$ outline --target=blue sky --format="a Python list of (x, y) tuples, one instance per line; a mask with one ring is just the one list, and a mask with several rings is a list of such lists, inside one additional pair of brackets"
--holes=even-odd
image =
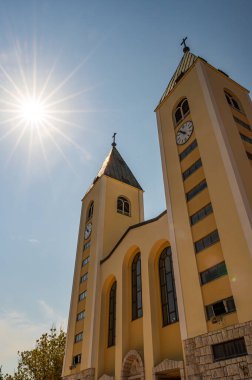
[[(81, 203), (81, 198), (97, 173), (110, 148), (112, 134), (116, 131), (119, 150), (145, 191), (145, 218), (151, 218), (163, 211), (165, 207), (160, 159), (154, 110), (182, 55), (180, 40), (187, 35), (192, 52), (201, 56), (225, 72), (248, 89), (252, 88), (251, 64), (252, 54), (251, 1), (153, 0), (96, 0), (92, 1), (80, 0), (27, 1), (12, 0), (0, 2), (0, 86), (1, 90), (0, 117), (0, 165), (1, 185), (0, 192), (1, 238), (0, 261), (0, 342), (4, 350), (0, 349), (0, 363), (5, 371), (12, 371), (16, 365), (16, 351), (31, 348), (37, 337), (54, 323), (66, 327), (70, 296)], [(50, 102), (56, 105), (51, 107), (62, 121), (55, 121), (55, 129), (51, 128), (51, 137), (43, 129), (40, 142), (37, 132), (32, 138), (29, 128), (22, 133), (22, 126), (12, 131), (19, 121), (6, 122), (6, 101), (19, 89), (19, 94), (25, 92), (24, 82), (30, 89), (36, 79), (38, 91), (49, 77), (44, 96), (51, 94)]]

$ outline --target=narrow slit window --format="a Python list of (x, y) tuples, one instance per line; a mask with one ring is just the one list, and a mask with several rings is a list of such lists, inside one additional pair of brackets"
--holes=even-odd
[(141, 271), (141, 256), (139, 252), (135, 257), (132, 264), (132, 320), (138, 319), (139, 318), (143, 316), (142, 299), (142, 292)]
[(94, 202), (92, 201), (88, 209), (87, 216), (86, 220), (90, 220), (93, 216), (94, 206)]
[(111, 287), (110, 293), (109, 296), (109, 312), (108, 331), (108, 347), (114, 346), (115, 344), (116, 323), (116, 291), (117, 285), (116, 280)]

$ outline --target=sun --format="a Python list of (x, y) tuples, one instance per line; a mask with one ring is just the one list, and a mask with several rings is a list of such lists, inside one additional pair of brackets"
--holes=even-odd
[[(50, 173), (50, 167), (54, 162), (58, 162), (57, 154), (59, 154), (71, 169), (71, 164), (63, 149), (68, 145), (76, 149), (81, 156), (89, 159), (89, 155), (85, 148), (76, 141), (77, 130), (84, 127), (79, 125), (80, 115), (82, 113), (81, 119), (83, 120), (84, 114), (95, 111), (93, 109), (85, 108), (77, 109), (73, 106), (75, 98), (80, 96), (90, 90), (90, 88), (82, 88), (77, 91), (68, 93), (65, 87), (85, 62), (85, 58), (71, 71), (65, 75), (62, 81), (57, 82), (56, 63), (51, 67), (38, 69), (37, 64), (38, 59), (35, 48), (32, 60), (25, 57), (25, 61), (18, 48), (16, 54), (17, 58), (16, 62), (16, 69), (8, 70), (0, 63), (0, 88), (1, 92), (0, 103), (0, 144), (10, 139), (12, 146), (9, 151), (7, 159), (8, 164), (15, 153), (27, 154), (27, 173), (30, 173), (31, 163), (35, 168), (35, 159), (37, 162), (44, 161), (48, 173)], [(25, 145), (28, 149), (21, 149)]]
[(19, 111), (20, 117), (23, 121), (27, 123), (32, 127), (40, 125), (48, 121), (48, 115), (47, 108), (44, 103), (39, 100), (38, 98), (34, 97), (29, 97), (22, 100), (19, 107)]

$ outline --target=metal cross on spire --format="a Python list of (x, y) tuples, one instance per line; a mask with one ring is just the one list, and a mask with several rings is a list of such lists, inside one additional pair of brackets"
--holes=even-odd
[(117, 145), (115, 141), (115, 138), (117, 133), (114, 133), (112, 137), (113, 139), (112, 147), (115, 147)]
[(184, 39), (183, 37), (181, 44), (180, 43), (181, 47), (183, 44), (183, 52), (185, 53), (189, 51), (190, 51), (190, 49), (186, 44), (187, 37), (185, 37)]

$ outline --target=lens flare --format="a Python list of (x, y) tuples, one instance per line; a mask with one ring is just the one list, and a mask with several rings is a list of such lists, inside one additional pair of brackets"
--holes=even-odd
[(34, 51), (34, 58), (30, 68), (28, 63), (23, 64), (21, 59), (22, 55), (17, 47), (16, 53), (17, 59), (16, 70), (10, 71), (0, 63), (0, 88), (1, 92), (0, 103), (0, 144), (10, 138), (13, 144), (7, 159), (7, 164), (11, 160), (20, 145), (26, 145), (28, 149), (26, 150), (28, 158), (27, 163), (27, 172), (29, 172), (31, 165), (35, 166), (35, 156), (37, 160), (43, 159), (49, 172), (50, 170), (49, 166), (53, 164), (53, 158), (48, 154), (56, 156), (56, 150), (61, 156), (71, 169), (72, 167), (69, 160), (65, 154), (63, 148), (67, 144), (78, 150), (79, 154), (89, 160), (89, 155), (87, 151), (74, 140), (73, 128), (84, 128), (74, 121), (75, 114), (83, 114), (95, 111), (92, 109), (73, 109), (71, 106), (73, 99), (91, 90), (93, 87), (84, 88), (81, 90), (67, 94), (64, 87), (82, 66), (86, 60), (84, 60), (67, 75), (65, 75), (63, 80), (57, 83), (53, 74), (55, 73), (56, 63), (43, 75), (38, 70), (37, 65), (36, 48)]

